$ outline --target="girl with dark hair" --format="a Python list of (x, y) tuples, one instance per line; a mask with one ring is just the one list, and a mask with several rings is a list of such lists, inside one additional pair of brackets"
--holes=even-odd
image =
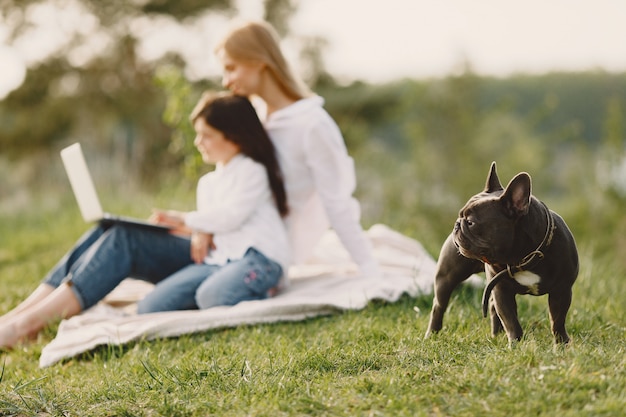
[[(138, 303), (138, 313), (213, 307), (219, 305), (232, 305), (241, 301), (267, 298), (268, 290), (278, 285), (290, 261), (288, 237), (281, 217), (287, 214), (286, 195), (273, 147), (248, 98), (227, 94), (205, 94), (200, 101), (191, 117), (196, 133), (194, 142), (205, 163), (216, 164), (216, 169), (200, 178), (197, 190), (197, 210), (189, 212), (156, 211), (151, 218), (155, 223), (169, 225), (174, 229), (169, 233), (119, 224), (108, 226), (99, 225), (84, 235), (47, 275), (43, 282), (24, 302), (0, 318), (0, 347), (11, 347), (29, 336), (35, 335), (52, 320), (70, 317), (96, 304), (128, 276), (157, 284), (153, 290)], [(210, 237), (215, 245), (209, 244)]]
[(239, 146), (241, 153), (264, 165), (275, 201), (281, 216), (288, 215), (286, 196), (281, 173), (273, 146), (269, 137), (263, 127), (258, 121), (256, 111), (247, 98), (240, 96), (233, 96), (226, 93), (205, 93), (192, 113), (191, 119), (195, 126), (199, 119), (218, 130), (222, 131), (229, 140)]

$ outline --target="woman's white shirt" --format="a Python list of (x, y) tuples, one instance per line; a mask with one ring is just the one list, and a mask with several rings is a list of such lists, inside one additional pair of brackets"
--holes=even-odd
[(319, 95), (300, 100), (289, 106), (274, 112), (265, 121), (265, 127), (275, 147), (284, 178), (290, 212), (286, 220), (294, 263), (304, 263), (312, 255), (314, 248), (330, 225), (335, 231), (354, 261), (360, 268), (363, 274), (378, 274), (378, 265), (372, 254), (371, 246), (360, 224), (360, 207), (357, 201), (352, 195), (356, 187), (356, 180), (353, 160), (348, 154), (342, 135), (337, 125), (323, 107), (324, 100)]
[(218, 164), (215, 170), (206, 174), (200, 178), (197, 188), (197, 210), (187, 213), (185, 220), (186, 225), (192, 229), (214, 234), (214, 241), (216, 249), (211, 251), (205, 259), (205, 263), (210, 264), (223, 265), (228, 261), (242, 258), (248, 248), (253, 247), (281, 265), (285, 274), (290, 263), (290, 247), (285, 224), (278, 211), (270, 188), (266, 170), (263, 165), (242, 154), (238, 154), (225, 165)]

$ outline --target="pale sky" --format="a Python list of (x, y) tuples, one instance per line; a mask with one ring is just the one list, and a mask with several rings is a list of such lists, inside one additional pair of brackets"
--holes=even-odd
[[(414, 0), (301, 0), (298, 12), (291, 21), (291, 31), (297, 35), (315, 35), (325, 37), (328, 41), (325, 57), (328, 72), (342, 80), (360, 79), (371, 82), (383, 82), (405, 77), (412, 78), (438, 77), (452, 73), (466, 60), (478, 74), (505, 76), (516, 73), (540, 73), (557, 70), (572, 71), (599, 69), (610, 71), (626, 71), (626, 0)], [(35, 63), (48, 53), (63, 45), (63, 35), (69, 26), (78, 32), (91, 33), (99, 23), (85, 18), (69, 6), (58, 12), (41, 7), (33, 15), (33, 19), (44, 26), (39, 33), (33, 33), (16, 45), (9, 45), (0, 21), (0, 99), (24, 80), (24, 65)], [(229, 23), (222, 17), (208, 16), (193, 26), (177, 27), (168, 22), (162, 22), (157, 29), (141, 21), (137, 22), (135, 30), (144, 39), (141, 52), (147, 59), (157, 57), (169, 49), (178, 49), (189, 62), (188, 73), (193, 79), (219, 75), (220, 68), (212, 54), (212, 43)], [(89, 43), (70, 54), (72, 62), (79, 65), (110, 42), (105, 36), (88, 36)], [(262, 18), (261, 2), (257, 0), (238, 0), (242, 18)], [(288, 56), (295, 57), (295, 42), (287, 40), (284, 46)]]
[(626, 1), (620, 0), (397, 0), (371, 1), (346, 0), (316, 0), (302, 2), (299, 15), (293, 22), (292, 27), (306, 33), (318, 33), (331, 39), (326, 62), (331, 74), (377, 81), (400, 77), (428, 77), (449, 73), (466, 59), (479, 74), (506, 75), (517, 72), (543, 72), (553, 70), (582, 70), (599, 67), (612, 71), (626, 71)]

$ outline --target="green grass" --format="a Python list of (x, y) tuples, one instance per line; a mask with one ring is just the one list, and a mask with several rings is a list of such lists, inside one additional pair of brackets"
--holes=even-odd
[[(27, 416), (81, 416), (85, 415), (150, 416), (521, 416), (542, 415), (577, 416), (619, 416), (626, 410), (625, 338), (626, 326), (623, 273), (610, 262), (611, 254), (595, 257), (581, 244), (581, 272), (574, 288), (574, 302), (568, 318), (571, 346), (554, 348), (549, 330), (546, 297), (519, 297), (519, 311), (526, 337), (512, 349), (504, 338), (489, 338), (489, 321), (480, 317), (480, 290), (464, 287), (455, 293), (441, 333), (424, 341), (432, 297), (404, 297), (394, 304), (375, 302), (362, 311), (344, 313), (300, 322), (238, 327), (155, 341), (142, 341), (122, 346), (105, 346), (42, 370), (37, 367), (42, 347), (54, 337), (55, 325), (43, 333), (34, 343), (0, 354), (0, 414)], [(31, 291), (44, 274), (85, 229), (76, 211), (55, 209), (38, 215), (28, 213), (0, 218), (0, 312), (6, 312)]]

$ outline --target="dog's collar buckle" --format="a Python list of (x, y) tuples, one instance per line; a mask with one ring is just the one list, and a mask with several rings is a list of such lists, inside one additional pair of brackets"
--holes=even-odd
[(513, 278), (515, 273), (524, 271), (533, 266), (537, 262), (543, 259), (545, 256), (542, 251), (538, 249), (530, 253), (522, 259), (522, 260), (517, 266), (513, 266), (507, 265), (507, 269), (511, 278)]

